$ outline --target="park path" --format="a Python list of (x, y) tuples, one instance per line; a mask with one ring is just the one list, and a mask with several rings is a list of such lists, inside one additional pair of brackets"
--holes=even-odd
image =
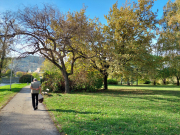
[(27, 87), (22, 88), (20, 92), (0, 111), (0, 135), (60, 135), (60, 134), (54, 125), (54, 124), (49, 115), (43, 104), (39, 103), (38, 106), (38, 110), (33, 111), (31, 95), (29, 86), (25, 86)]

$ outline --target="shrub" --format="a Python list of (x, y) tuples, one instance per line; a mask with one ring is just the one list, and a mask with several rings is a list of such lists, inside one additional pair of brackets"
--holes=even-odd
[(171, 82), (170, 81), (166, 81), (166, 84), (171, 84)]
[(46, 80), (43, 78), (40, 79), (41, 84)]
[[(77, 71), (72, 74), (74, 75), (69, 76), (69, 80), (70, 86), (71, 91), (83, 91), (83, 90), (91, 92), (96, 90), (102, 87), (103, 83), (103, 79), (101, 74), (97, 71), (87, 71), (82, 69)], [(44, 92), (47, 88), (52, 92), (64, 92), (65, 90), (65, 84), (64, 79), (61, 73), (59, 72), (55, 72), (45, 71), (45, 73), (43, 75), (44, 77), (42, 81), (43, 81), (42, 85), (42, 89)]]
[(34, 77), (32, 75), (27, 75), (29, 74), (25, 75), (24, 75), (20, 77), (19, 82), (20, 83), (28, 83), (26, 82), (30, 83), (31, 81), (31, 76), (32, 76), (32, 79), (34, 79)]
[(118, 81), (113, 79), (108, 79), (107, 82), (109, 84), (118, 84)]
[(44, 75), (43, 73), (44, 78), (42, 80), (42, 86), (41, 86), (43, 91), (47, 91), (46, 90), (48, 87), (49, 91), (54, 92), (64, 92), (65, 90), (65, 86), (63, 76), (60, 74), (62, 73), (56, 72), (45, 71)]
[(87, 71), (82, 69), (82, 70), (79, 71), (74, 73), (70, 78), (71, 82), (71, 89), (74, 91), (81, 91), (83, 90), (91, 92), (95, 91), (100, 88), (102, 87), (103, 83), (103, 79), (101, 74), (97, 71), (89, 70)]
[(148, 80), (147, 80), (143, 83), (146, 84), (150, 84), (152, 82)]

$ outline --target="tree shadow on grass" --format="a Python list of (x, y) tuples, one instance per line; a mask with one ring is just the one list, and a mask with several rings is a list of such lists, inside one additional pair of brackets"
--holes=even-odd
[(50, 109), (46, 110), (38, 110), (41, 111), (53, 111), (60, 112), (71, 113), (75, 113), (78, 114), (76, 113), (81, 114), (100, 114), (102, 112), (82, 112), (74, 110), (69, 110), (55, 109)]
[(155, 95), (153, 96), (157, 95), (172, 96), (180, 97), (180, 91), (174, 90), (170, 91), (172, 90), (151, 90), (143, 89), (139, 90), (133, 89), (135, 90), (129, 89), (120, 89), (118, 90), (111, 89), (107, 90), (103, 90), (105, 91), (101, 90), (96, 92), (90, 93), (83, 92), (81, 93), (72, 93), (75, 94), (90, 95), (106, 96), (120, 97), (124, 97), (126, 94), (126, 96), (139, 95), (139, 96), (144, 95)]
[(148, 88), (146, 87), (150, 88), (148, 87), (155, 88), (180, 88), (180, 86), (174, 85), (129, 85), (131, 86), (125, 85), (109, 85), (107, 86), (121, 87), (121, 88), (126, 87), (135, 87), (133, 88), (139, 87), (143, 87)]
[(6, 88), (4, 89), (0, 89), (0, 92), (10, 91), (10, 92), (15, 92), (26, 93), (30, 93), (30, 89), (28, 88), (23, 88), (23, 91), (22, 89), (21, 91), (22, 88), (11, 88), (11, 91), (10, 90), (10, 88)]

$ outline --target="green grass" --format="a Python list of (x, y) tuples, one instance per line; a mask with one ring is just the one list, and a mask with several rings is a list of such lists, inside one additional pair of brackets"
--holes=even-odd
[(21, 88), (25, 87), (26, 85), (27, 87), (27, 83), (24, 83), (20, 84), (12, 84), (11, 87), (11, 91), (9, 91), (10, 87), (10, 85), (2, 86), (0, 86), (0, 107), (1, 109), (3, 105), (4, 106), (15, 94), (21, 90)]
[(96, 134), (103, 135), (118, 135), (122, 134), (131, 135), (151, 135), (155, 134), (162, 135), (180, 135), (180, 129), (180, 91), (179, 87), (175, 86), (122, 86), (117, 86), (111, 85), (107, 91), (101, 91), (94, 93), (83, 93), (61, 94), (52, 93), (51, 95), (45, 97), (45, 105), (47, 106), (48, 110), (55, 118), (56, 123), (59, 128), (60, 126), (60, 132), (70, 135), (78, 134), (79, 135), (92, 135)]

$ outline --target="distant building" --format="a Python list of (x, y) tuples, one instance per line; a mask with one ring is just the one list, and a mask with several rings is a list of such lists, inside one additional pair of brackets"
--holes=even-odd
[(33, 72), (40, 73), (40, 68), (36, 68), (38, 69)]

